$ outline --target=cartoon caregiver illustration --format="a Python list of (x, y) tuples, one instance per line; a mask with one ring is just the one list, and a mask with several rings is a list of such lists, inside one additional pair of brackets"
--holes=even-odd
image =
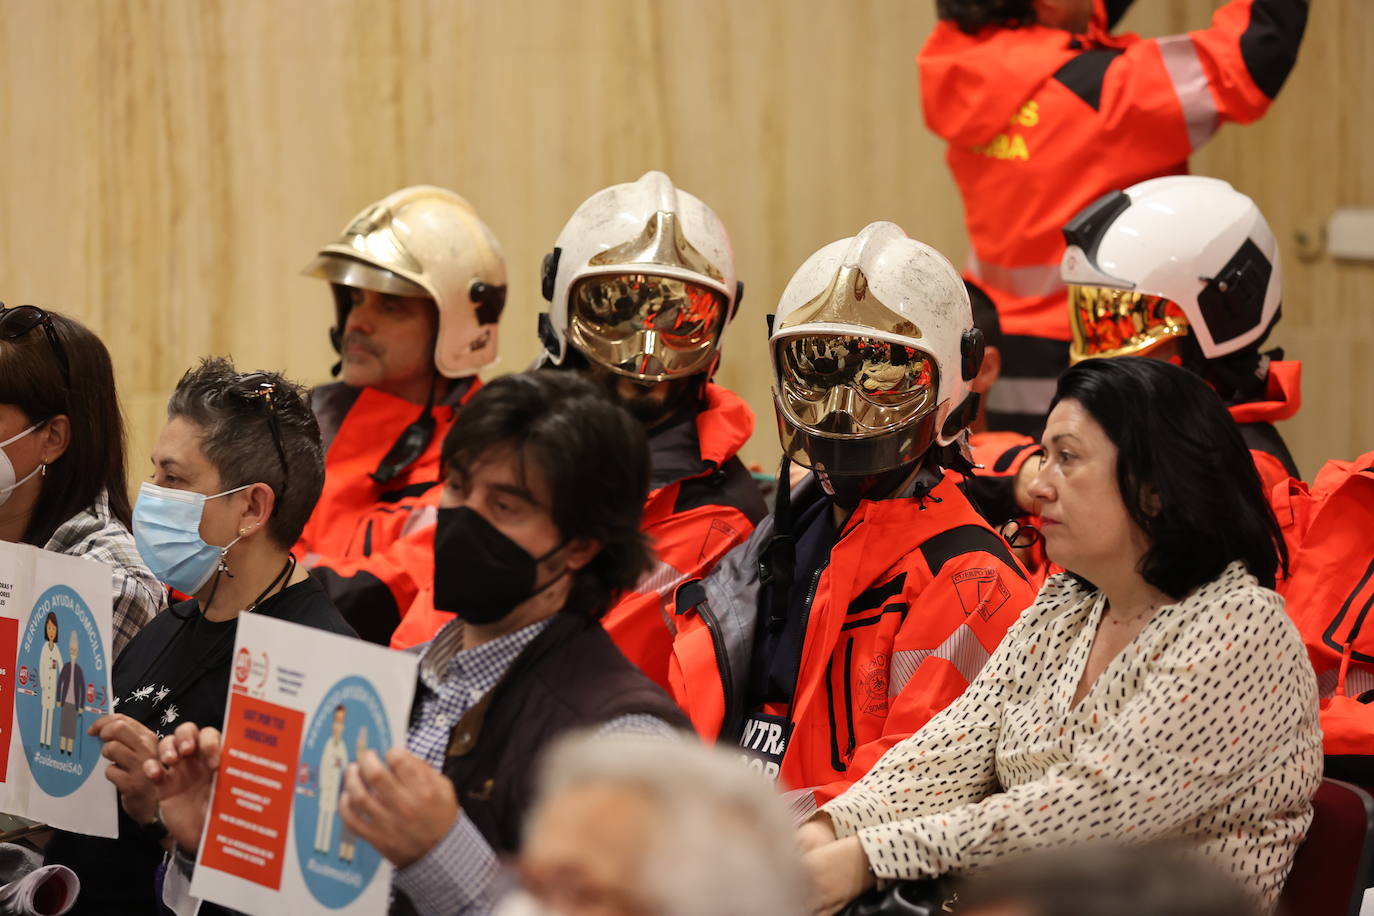
[(56, 614), (50, 611), (47, 615), (45, 623), (45, 639), (41, 648), (39, 664), (40, 699), (41, 715), (40, 746), (50, 748), (52, 744), (52, 735), (54, 715), (58, 703), (57, 696), (57, 684), (60, 664), (60, 652), (57, 645), (59, 630)]
[(316, 852), (327, 855), (330, 850), (344, 772), (349, 762), (342, 736), (346, 721), (346, 709), (340, 703), (334, 710), (331, 736), (325, 743), (318, 768), (319, 784), (319, 809), (314, 847)]

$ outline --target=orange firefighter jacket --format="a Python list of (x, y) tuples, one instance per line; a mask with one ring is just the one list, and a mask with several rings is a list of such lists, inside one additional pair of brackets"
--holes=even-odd
[(1350, 769), (1364, 774), (1359, 783), (1374, 783), (1369, 765), (1374, 759), (1374, 631), (1374, 518), (1374, 451), (1351, 461), (1331, 461), (1317, 474), (1311, 486), (1291, 478), (1273, 488), (1270, 495), (1289, 549), (1289, 575), (1278, 584), (1290, 614), (1303, 636), (1318, 678), (1322, 728), (1329, 769), (1340, 758), (1361, 764)]
[(449, 402), (430, 409), (436, 424), (433, 436), (419, 458), (392, 481), (380, 485), (371, 475), (406, 428), (417, 419), (422, 408), (373, 388), (356, 389), (338, 382), (316, 390), (312, 399), (327, 441), (324, 490), (294, 552), (324, 586), (338, 608), (362, 638), (386, 644), (403, 611), (414, 601), (417, 591), (412, 570), (417, 544), (397, 544), (413, 534), (427, 535), (432, 555), (432, 531), (441, 488), (441, 445), (461, 406), (481, 385), (476, 379), (457, 388)]
[[(777, 779), (795, 793), (799, 809), (828, 801), (865, 773), (888, 748), (917, 730), (965, 690), (1019, 614), (1035, 598), (1035, 590), (1007, 545), (977, 514), (952, 481), (943, 478), (925, 497), (862, 501), (844, 525), (826, 563), (813, 577), (793, 701), (784, 712), (788, 733)], [(775, 529), (770, 515), (703, 580), (686, 582), (677, 592), (670, 686), (702, 738), (739, 745), (752, 710), (744, 708), (761, 597), (760, 558)], [(813, 476), (798, 486), (792, 502), (799, 508), (820, 497), (820, 487)]]
[(969, 36), (948, 21), (939, 22), (917, 57), (926, 126), (948, 142), (946, 158), (962, 197), (972, 247), (965, 273), (996, 301), (1003, 333), (1069, 340), (1066, 300), (1058, 269), (1065, 245), (1060, 229), (1081, 209), (1103, 194), (1153, 177), (1186, 172), (1189, 154), (1209, 139), (1222, 121), (1252, 122), (1265, 112), (1293, 65), (1306, 20), (1307, 0), (1231, 0), (1215, 12), (1210, 28), (1148, 41), (1133, 34), (1111, 35), (1108, 30), (1129, 3), (1112, 2), (1112, 18), (1102, 0), (1096, 0), (1092, 25), (1081, 35), (1038, 25), (1015, 29), (991, 27)]
[[(759, 489), (736, 454), (752, 433), (755, 416), (744, 401), (726, 388), (708, 384), (705, 407), (690, 421), (651, 432), (652, 487), (645, 504), (642, 526), (655, 551), (655, 566), (630, 593), (622, 597), (606, 614), (602, 623), (625, 655), (666, 688), (668, 659), (672, 640), (665, 620), (671, 615), (663, 609), (677, 586), (687, 577), (702, 575), (726, 552), (743, 541), (766, 511)], [(420, 568), (426, 576), (391, 641), (393, 648), (405, 648), (426, 641), (454, 615), (434, 609), (432, 592), (433, 550), (431, 531), (428, 563)]]

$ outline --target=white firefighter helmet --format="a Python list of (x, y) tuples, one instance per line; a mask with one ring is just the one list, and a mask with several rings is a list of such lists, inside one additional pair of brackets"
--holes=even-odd
[(831, 476), (872, 475), (892, 470), (920, 458), (932, 445), (949, 446), (959, 439), (977, 406), (968, 384), (982, 364), (982, 333), (974, 329), (968, 295), (960, 274), (946, 258), (890, 222), (874, 222), (853, 237), (831, 243), (809, 257), (786, 285), (774, 319), (769, 349), (774, 371), (774, 398), (783, 449), (793, 461)]
[(325, 246), (303, 272), (329, 281), (334, 287), (338, 321), (332, 335), (337, 350), (351, 304), (348, 286), (392, 295), (428, 297), (435, 302), (439, 316), (434, 358), (436, 370), (448, 378), (471, 376), (497, 359), (498, 321), (506, 300), (506, 269), (499, 243), (466, 200), (454, 192), (439, 187), (422, 185), (404, 188), (367, 207), (350, 222), (339, 239)]
[(1061, 264), (1061, 276), (1070, 289), (1071, 361), (1097, 356), (1142, 355), (1173, 338), (1191, 335), (1205, 359), (1222, 357), (1263, 341), (1280, 311), (1282, 276), (1277, 241), (1254, 201), (1222, 180), (1197, 176), (1173, 176), (1149, 180), (1097, 199), (1063, 228), (1068, 245)]
[(667, 174), (652, 170), (633, 183), (618, 184), (597, 192), (578, 207), (559, 235), (554, 250), (543, 261), (543, 295), (550, 303), (549, 313), (541, 317), (540, 334), (550, 362), (562, 365), (570, 344), (590, 360), (615, 373), (649, 383), (712, 372), (717, 362), (721, 333), (738, 306), (740, 287), (736, 279), (732, 248), (726, 230), (717, 215), (697, 197), (676, 188)]

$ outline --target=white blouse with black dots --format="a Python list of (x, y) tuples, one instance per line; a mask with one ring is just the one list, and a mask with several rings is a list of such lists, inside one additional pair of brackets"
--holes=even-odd
[(896, 745), (853, 788), (824, 806), (840, 838), (856, 834), (879, 879), (908, 879), (973, 870), (1019, 853), (1086, 843), (1170, 841), (1195, 849), (1272, 907), (1311, 818), (1310, 800), (1322, 776), (1317, 686), (1302, 642), (1277, 593), (1263, 589), (1238, 561), (1184, 599), (1162, 608), (1103, 672), (1077, 707), (1071, 707), (1104, 606), (1103, 596), (1062, 575), (1051, 578), (965, 693), (913, 736)]

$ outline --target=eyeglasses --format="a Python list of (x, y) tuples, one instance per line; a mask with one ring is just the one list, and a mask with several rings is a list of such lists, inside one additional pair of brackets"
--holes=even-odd
[(255, 389), (247, 393), (247, 398), (264, 400), (267, 406), (267, 418), (274, 445), (279, 457), (283, 473), (281, 492), (278, 498), (279, 502), (284, 500), (289, 483), (289, 467), (283, 440), (276, 414), (274, 399), (276, 383), (264, 380), (258, 383)]
[(1042, 541), (1041, 531), (1029, 523), (1018, 520), (1009, 520), (1000, 529), (1000, 533), (1004, 539), (1013, 549), (1027, 549)]
[(69, 361), (55, 330), (51, 315), (44, 309), (31, 305), (26, 305), (10, 308), (0, 301), (0, 340), (18, 340), (36, 328), (41, 326), (59, 363), (67, 388), (70, 389), (72, 384)]

